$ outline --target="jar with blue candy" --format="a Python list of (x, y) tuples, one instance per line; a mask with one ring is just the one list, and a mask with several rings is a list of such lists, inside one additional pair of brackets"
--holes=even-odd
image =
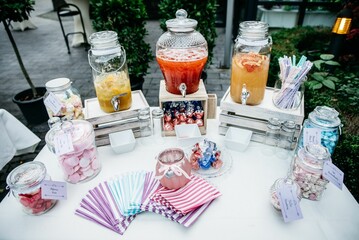
[(339, 114), (335, 109), (325, 106), (318, 106), (309, 114), (308, 119), (304, 120), (302, 131), (299, 140), (296, 153), (300, 149), (309, 144), (320, 144), (327, 148), (331, 155), (332, 155), (337, 144), (341, 133), (341, 128), (342, 126), (341, 121), (338, 116)]

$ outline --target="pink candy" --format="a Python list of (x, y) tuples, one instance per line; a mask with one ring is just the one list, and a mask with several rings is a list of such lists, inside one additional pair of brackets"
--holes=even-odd
[(30, 214), (35, 215), (39, 215), (44, 213), (53, 207), (57, 201), (56, 200), (46, 199), (42, 199), (41, 196), (41, 188), (39, 188), (39, 189), (31, 193), (24, 194), (20, 194), (18, 195), (20, 203), (24, 206), (23, 207), (24, 211)]

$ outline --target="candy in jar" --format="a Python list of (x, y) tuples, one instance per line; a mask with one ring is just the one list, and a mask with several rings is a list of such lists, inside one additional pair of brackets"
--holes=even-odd
[(264, 97), (265, 90), (268, 76), (270, 57), (272, 42), (271, 38), (268, 34), (268, 24), (263, 22), (253, 21), (245, 21), (240, 24), (239, 29), (239, 34), (235, 41), (233, 52), (230, 89), (230, 95), (233, 101), (238, 103), (250, 105), (257, 105), (261, 103)]
[(57, 200), (50, 199), (46, 199), (42, 198), (42, 190), (41, 185), (42, 181), (51, 179), (47, 172), (46, 168), (44, 164), (40, 162), (35, 161), (25, 163), (13, 169), (7, 177), (6, 181), (8, 186), (14, 195), (21, 205), (24, 212), (30, 215), (40, 215), (50, 210), (57, 202)]
[(278, 194), (277, 194), (280, 189), (281, 188), (285, 185), (292, 188), (294, 193), (295, 193), (298, 200), (298, 204), (302, 197), (301, 190), (299, 186), (292, 178), (288, 177), (286, 178), (281, 178), (277, 179), (271, 187), (270, 192), (270, 199), (271, 203), (276, 210), (281, 211), (281, 208), (279, 199)]
[(44, 102), (47, 111), (50, 118), (55, 117), (60, 117), (60, 118), (64, 117), (68, 119), (84, 119), (82, 100), (81, 102), (81, 97), (77, 89), (72, 86), (72, 82), (67, 78), (57, 78), (49, 81), (45, 84), (47, 91), (44, 96)]
[(113, 31), (100, 31), (92, 34), (89, 39), (91, 44), (91, 48), (88, 53), (89, 64), (92, 68), (93, 80), (98, 101), (101, 109), (105, 112), (109, 113), (129, 109), (132, 104), (131, 86), (128, 72), (125, 49), (120, 44), (117, 37), (117, 33)]
[(55, 125), (46, 135), (45, 138), (47, 145), (49, 145), (49, 149), (54, 151), (57, 156), (60, 167), (62, 169), (65, 180), (71, 183), (77, 183), (91, 180), (93, 178), (101, 171), (101, 165), (97, 155), (97, 151), (95, 143), (95, 136), (93, 128), (89, 122), (82, 120), (74, 120), (72, 121), (64, 121), (63, 123)]
[(331, 160), (330, 154), (327, 148), (321, 145), (310, 144), (299, 150), (294, 159), (293, 168), (292, 174), (296, 183), (300, 186), (302, 193), (302, 197), (312, 200), (320, 200), (323, 192), (326, 188), (326, 186), (329, 181), (324, 178), (322, 174), (324, 163)]
[(191, 165), (185, 154), (182, 149), (176, 148), (169, 148), (159, 153), (157, 157), (157, 161), (155, 173), (156, 178), (160, 181), (161, 185), (169, 189), (177, 189), (182, 187), (190, 181), (191, 177)]
[(165, 21), (168, 31), (161, 35), (156, 44), (156, 58), (165, 79), (166, 90), (171, 93), (184, 96), (198, 91), (201, 75), (207, 61), (208, 55), (208, 49), (206, 40), (200, 33), (195, 30), (197, 24), (196, 20), (187, 18), (187, 12), (181, 9), (176, 12), (176, 18)]
[(342, 126), (341, 121), (338, 116), (339, 114), (335, 109), (325, 106), (317, 106), (310, 114), (309, 112), (308, 118), (304, 121), (302, 130), (297, 147), (297, 151), (302, 148), (306, 145), (312, 143), (317, 144), (321, 144), (328, 149), (330, 154), (332, 155), (338, 142), (341, 131)]

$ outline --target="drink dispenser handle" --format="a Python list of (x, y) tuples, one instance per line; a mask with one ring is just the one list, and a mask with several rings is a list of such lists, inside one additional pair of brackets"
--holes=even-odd
[(243, 84), (242, 88), (241, 97), (241, 101), (242, 105), (246, 105), (246, 102), (249, 97), (250, 97), (250, 93), (246, 88), (246, 84)]
[(185, 83), (181, 83), (179, 86), (179, 89), (183, 97), (187, 96), (186, 95), (186, 92), (187, 88)]
[(111, 98), (111, 103), (113, 107), (114, 111), (119, 111), (120, 105), (120, 97), (122, 97), (128, 94), (126, 93), (122, 93), (117, 95), (116, 95)]

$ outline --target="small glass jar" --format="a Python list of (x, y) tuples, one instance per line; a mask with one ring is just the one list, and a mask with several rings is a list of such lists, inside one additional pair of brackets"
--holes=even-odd
[(16, 198), (22, 206), (24, 212), (30, 215), (40, 215), (50, 210), (57, 202), (57, 200), (49, 199), (43, 199), (41, 191), (41, 184), (43, 180), (51, 180), (50, 176), (47, 173), (46, 168), (44, 164), (40, 162), (35, 161), (33, 162), (28, 162), (21, 165), (12, 170), (7, 177), (6, 181), (8, 186)]
[(267, 127), (265, 139), (265, 144), (273, 146), (277, 146), (280, 136), (280, 132), (281, 124), (278, 118), (269, 118), (267, 125)]
[[(72, 86), (72, 82), (67, 78), (57, 78), (49, 81), (45, 84), (47, 91), (44, 96), (44, 101), (48, 114), (50, 118), (55, 117), (61, 117), (59, 118), (65, 117), (68, 119), (84, 119), (83, 108), (81, 97), (77, 89)], [(56, 98), (49, 101), (56, 101), (55, 105), (51, 104), (51, 102), (47, 101), (48, 96), (50, 98)], [(58, 106), (62, 106), (58, 110)]]
[(300, 187), (302, 192), (302, 197), (312, 200), (320, 200), (323, 192), (326, 188), (328, 181), (323, 177), (322, 173), (323, 167), (325, 162), (329, 161), (331, 162), (330, 154), (327, 148), (321, 145), (308, 145), (298, 151), (298, 152), (294, 158), (293, 169), (292, 173), (295, 181)]
[(93, 80), (98, 101), (101, 109), (105, 112), (109, 113), (129, 109), (132, 104), (131, 84), (128, 72), (125, 49), (119, 44), (117, 32), (112, 31), (103, 31), (94, 33), (88, 38), (91, 45), (91, 49), (88, 52), (89, 63), (92, 68)]
[(296, 128), (296, 125), (294, 121), (285, 121), (282, 125), (280, 131), (280, 140), (277, 146), (286, 149), (292, 149), (293, 143), (295, 142), (294, 140), (294, 136)]
[(281, 178), (276, 180), (273, 184), (270, 189), (270, 200), (273, 206), (276, 210), (281, 211), (280, 202), (277, 193), (279, 190), (279, 189), (283, 187), (283, 185), (287, 185), (293, 189), (293, 190), (296, 194), (298, 201), (299, 202), (302, 198), (301, 190), (299, 186), (292, 178), (288, 177), (286, 178)]
[(190, 181), (191, 177), (191, 165), (183, 150), (178, 148), (169, 148), (159, 153), (157, 157), (157, 161), (155, 173), (155, 177), (160, 181), (161, 185), (169, 189), (177, 189), (182, 187), (186, 185)]
[(153, 135), (156, 137), (160, 137), (162, 133), (162, 124), (164, 115), (164, 111), (162, 109), (158, 108), (152, 110), (152, 114), (153, 130)]
[(152, 135), (151, 120), (150, 113), (150, 109), (148, 108), (143, 108), (145, 109), (140, 109), (138, 114), (138, 118), (140, 123), (140, 131), (141, 137), (145, 137), (150, 136)]
[(196, 20), (187, 18), (187, 12), (183, 9), (176, 10), (176, 18), (165, 21), (168, 31), (161, 35), (156, 44), (156, 58), (164, 77), (167, 91), (174, 94), (181, 95), (191, 94), (198, 91), (201, 75), (207, 61), (208, 55), (208, 48), (206, 40), (199, 32), (195, 30), (197, 24)]
[(239, 33), (235, 41), (233, 51), (231, 76), (230, 91), (230, 95), (233, 101), (238, 103), (252, 105), (257, 105), (261, 103), (264, 97), (268, 75), (272, 43), (272, 39), (268, 34), (268, 24), (263, 22), (255, 21), (245, 21), (239, 24)]
[(341, 121), (338, 116), (339, 114), (335, 109), (325, 106), (317, 106), (310, 114), (309, 112), (308, 118), (304, 121), (302, 130), (297, 147), (297, 151), (302, 148), (307, 144), (309, 144), (307, 140), (306, 140), (308, 136), (304, 136), (307, 134), (307, 129), (317, 129), (320, 133), (320, 138), (317, 143), (319, 144), (319, 142), (328, 149), (330, 154), (332, 155), (338, 142), (341, 131), (342, 126)]
[[(97, 155), (97, 151), (95, 143), (95, 136), (93, 128), (89, 122), (82, 120), (74, 120), (72, 121), (65, 121), (55, 127), (51, 128), (45, 137), (46, 143), (51, 151), (52, 151), (57, 155), (59, 164), (63, 172), (64, 178), (68, 183), (78, 183), (88, 181), (94, 178), (101, 170), (101, 164)], [(65, 144), (70, 146), (67, 151), (61, 151), (59, 144), (60, 139), (63, 145)]]

